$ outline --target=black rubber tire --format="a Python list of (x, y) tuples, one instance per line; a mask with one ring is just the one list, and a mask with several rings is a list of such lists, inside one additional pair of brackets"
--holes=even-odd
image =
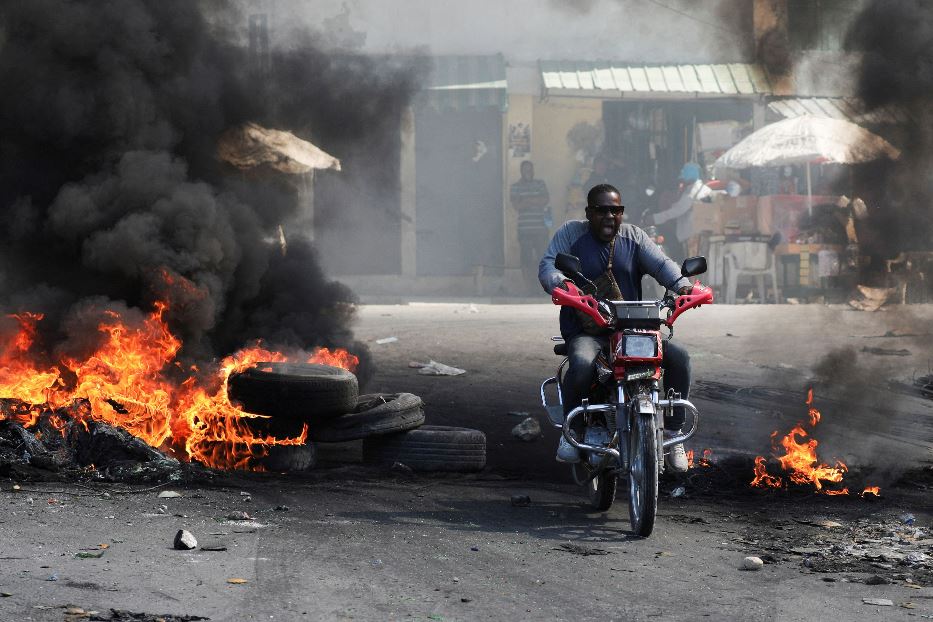
[(657, 509), (659, 470), (657, 444), (657, 433), (653, 425), (653, 417), (643, 414), (636, 414), (633, 419), (631, 461), (629, 476), (629, 505), (630, 521), (633, 532), (638, 536), (647, 537), (651, 535), (655, 522)]
[(342, 368), (316, 364), (278, 363), (260, 363), (250, 369), (230, 377), (228, 387), (228, 396), (244, 410), (250, 413), (308, 421), (320, 417), (331, 417), (353, 411), (357, 404), (359, 391), (357, 378), (354, 374)]
[(268, 471), (275, 472), (297, 472), (310, 470), (315, 466), (317, 459), (317, 450), (314, 444), (309, 441), (302, 445), (276, 445), (270, 446), (268, 455), (260, 459), (259, 463)]
[(584, 486), (590, 504), (593, 510), (599, 512), (604, 512), (610, 509), (615, 499), (618, 479), (615, 473), (605, 470), (596, 477), (591, 480), (592, 468), (582, 462), (571, 464), (572, 476), (577, 485)]
[(486, 439), (482, 431), (472, 429), (442, 426), (423, 426), (417, 429), (402, 433), (368, 438), (363, 441), (363, 456), (364, 462), (383, 465), (390, 465), (399, 462), (417, 471), (470, 472), (482, 470), (486, 462)]
[(425, 419), (422, 400), (418, 396), (408, 393), (398, 394), (369, 394), (360, 396), (358, 403), (353, 412), (310, 426), (309, 437), (316, 442), (342, 442), (363, 439), (375, 436), (403, 432), (421, 427)]

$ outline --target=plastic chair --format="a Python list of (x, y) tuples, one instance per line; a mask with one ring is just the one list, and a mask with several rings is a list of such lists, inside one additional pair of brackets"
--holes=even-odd
[(746, 242), (731, 242), (723, 244), (723, 258), (725, 266), (726, 304), (735, 304), (738, 281), (741, 276), (754, 276), (757, 284), (761, 301), (766, 302), (765, 276), (771, 276), (775, 303), (780, 303), (780, 293), (777, 280), (776, 259), (773, 244), (766, 242)]

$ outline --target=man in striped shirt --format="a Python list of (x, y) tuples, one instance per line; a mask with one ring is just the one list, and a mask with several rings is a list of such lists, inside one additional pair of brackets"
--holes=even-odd
[(521, 263), (524, 280), (531, 294), (536, 288), (537, 264), (547, 245), (549, 231), (547, 221), (549, 194), (545, 181), (534, 178), (534, 167), (531, 161), (525, 160), (520, 165), (521, 179), (511, 185), (510, 194), (511, 203), (518, 213), (517, 231), (521, 251)]

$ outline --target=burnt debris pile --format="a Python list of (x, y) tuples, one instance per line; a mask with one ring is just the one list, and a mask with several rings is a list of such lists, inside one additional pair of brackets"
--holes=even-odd
[(63, 479), (84, 479), (101, 481), (160, 482), (178, 480), (202, 480), (210, 477), (210, 472), (195, 464), (183, 463), (159, 451), (120, 428), (86, 418), (80, 411), (90, 409), (87, 401), (78, 401), (66, 407), (29, 414), (30, 423), (26, 426), (16, 420), (23, 421), (22, 403), (0, 399), (0, 411), (4, 416), (0, 421), (0, 476), (21, 481), (43, 481)]

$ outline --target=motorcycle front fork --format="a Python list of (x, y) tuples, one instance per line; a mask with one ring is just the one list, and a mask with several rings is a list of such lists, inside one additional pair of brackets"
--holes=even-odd
[(667, 409), (658, 409), (659, 400), (657, 382), (649, 386), (631, 387), (632, 396), (626, 397), (625, 385), (619, 384), (617, 391), (617, 407), (616, 420), (619, 437), (619, 459), (621, 473), (629, 474), (632, 454), (635, 449), (632, 440), (633, 422), (635, 417), (651, 417), (656, 438), (659, 467), (660, 473), (664, 470), (663, 450), (664, 443), (663, 434), (663, 424)]

